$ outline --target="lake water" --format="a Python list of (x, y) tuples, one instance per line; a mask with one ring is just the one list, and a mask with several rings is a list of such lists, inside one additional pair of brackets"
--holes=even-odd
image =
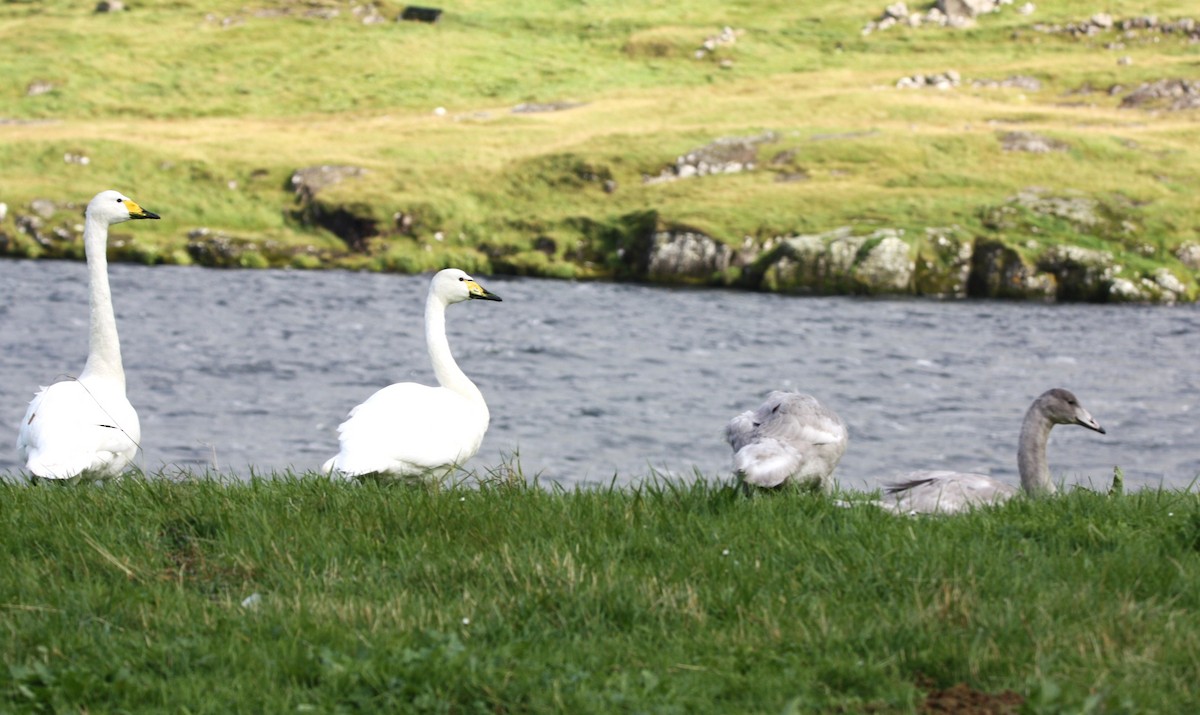
[[(1106, 486), (1117, 464), (1131, 486), (1187, 487), (1200, 473), (1200, 310), (1195, 306), (1161, 307), (791, 297), (737, 292), (475, 276), (505, 302), (473, 301), (448, 308), (449, 335), (458, 362), (485, 392), (493, 423), (473, 466), (482, 469), (517, 451), (525, 473), (567, 485), (626, 483), (644, 478), (652, 470), (679, 476), (726, 477), (731, 463), (722, 428), (733, 414), (756, 406), (772, 388), (802, 389), (840, 413), (850, 426), (851, 443), (836, 476), (844, 486), (869, 488), (905, 469), (942, 468), (978, 471), (1016, 482), (1015, 443), (1025, 409), (1039, 393), (1054, 386), (1072, 389), (1109, 434), (1061, 426), (1053, 432), (1048, 454), (1053, 474), (1067, 482)], [(336, 427), (349, 409), (391, 381), (434, 382), (423, 339), (423, 304), (429, 277), (342, 272), (240, 271), (113, 265), (110, 272), (131, 399), (142, 419), (143, 467), (236, 472), (315, 469), (337, 450)], [(15, 471), (17, 426), (37, 386), (82, 369), (87, 349), (86, 271), (83, 263), (0, 260), (0, 472)]]

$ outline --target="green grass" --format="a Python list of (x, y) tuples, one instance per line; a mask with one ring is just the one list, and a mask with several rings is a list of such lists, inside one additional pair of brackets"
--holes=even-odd
[(843, 509), (800, 493), (747, 498), (725, 484), (652, 482), (628, 489), (549, 491), (523, 484), (516, 479), (487, 479), (480, 487), (414, 488), (289, 476), (230, 483), (202, 478), (131, 479), (94, 487), (0, 486), (0, 660), (0, 712), (747, 712), (915, 713), (929, 689), (963, 683), (986, 694), (1012, 689), (1026, 698), (1025, 712), (1177, 713), (1191, 708), (1200, 696), (1194, 673), (1200, 650), (1200, 503), (1195, 494), (1143, 491), (1116, 498), (1084, 491), (946, 519), (898, 519), (868, 508)]
[[(187, 263), (189, 232), (204, 227), (250, 243), (252, 251), (235, 263), (420, 270), (456, 262), (496, 271), (584, 277), (618, 275), (612, 261), (580, 259), (613, 252), (596, 234), (629, 232), (650, 211), (659, 227), (690, 226), (730, 243), (852, 226), (864, 232), (888, 225), (918, 236), (926, 227), (957, 225), (986, 238), (978, 215), (1032, 184), (1110, 201), (1118, 194), (1137, 201), (1138, 237), (1163, 248), (1150, 268), (1166, 265), (1195, 290), (1195, 276), (1170, 254), (1181, 243), (1195, 240), (1200, 211), (1193, 198), (1200, 162), (1195, 113), (1119, 109), (1107, 87), (1196, 74), (1194, 52), (1176, 37), (1127, 39), (1119, 52), (1104, 48), (1114, 37), (1076, 39), (1034, 31), (1033, 24), (1083, 21), (1095, 5), (1069, 0), (1021, 17), (1009, 6), (969, 30), (895, 28), (863, 37), (860, 29), (883, 10), (880, 2), (692, 2), (685, 13), (674, 3), (467, 1), (449, 8), (437, 26), (392, 21), (402, 4), (379, 4), (388, 22), (364, 26), (353, 15), (351, 2), (145, 2), (122, 14), (93, 14), (90, 5), (53, 0), (0, 3), (0, 37), (9, 58), (0, 88), (5, 125), (0, 137), (0, 196), (10, 207), (0, 251), (14, 256), (74, 255), (69, 247), (41, 245), (16, 228), (16, 218), (33, 198), (51, 198), (64, 205), (51, 224), (78, 224), (78, 207), (99, 189), (117, 186), (165, 218), (129, 234), (116, 259)], [(679, 155), (721, 137), (758, 135), (766, 130), (780, 137), (762, 148), (760, 163), (787, 149), (810, 179), (781, 185), (771, 170), (644, 186)], [(297, 220), (288, 178), (297, 167), (354, 163), (371, 173), (325, 192), (322, 202), (376, 218), (382, 234), (365, 253), (354, 253), (325, 228)], [(950, 92), (896, 90), (899, 76), (957, 69), (967, 81), (1031, 74), (1044, 82), (1039, 92), (962, 87)], [(1066, 153), (1040, 156), (1000, 151), (997, 133), (1016, 129), (1044, 133), (1071, 145)], [(1188, 2), (1116, 2), (1104, 8), (1119, 19), (1154, 11), (1162, 20), (1190, 16)], [(694, 51), (726, 24), (742, 31), (736, 43), (697, 60)], [(582, 102), (573, 110), (545, 114), (512, 114), (512, 106), (530, 102)], [(1136, 249), (1105, 238), (1118, 263), (1144, 271)], [(1072, 225), (1038, 239), (1046, 246), (1089, 238)], [(618, 182), (612, 194), (574, 170), (580, 166)], [(409, 236), (393, 229), (397, 211), (416, 218)], [(31, 96), (25, 90), (33, 81), (51, 81), (54, 90)], [(61, 161), (65, 152), (89, 156), (87, 167)], [(312, 9), (338, 10), (333, 19), (314, 19)], [(999, 236), (1017, 247), (1025, 236)], [(1071, 94), (1086, 83), (1098, 92)]]

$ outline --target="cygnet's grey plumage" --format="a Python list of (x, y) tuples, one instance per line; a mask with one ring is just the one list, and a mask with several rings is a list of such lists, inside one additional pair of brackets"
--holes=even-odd
[(773, 391), (760, 407), (734, 417), (726, 426), (726, 438), (734, 451), (733, 462), (735, 470), (747, 484), (767, 488), (776, 487), (790, 480), (802, 485), (815, 485), (826, 491), (832, 489), (832, 473), (846, 450), (848, 435), (846, 425), (836, 413), (821, 405), (813, 396), (795, 392)]
[(1025, 416), (1020, 435), (1018, 454), (1021, 490), (985, 475), (947, 471), (926, 471), (909, 473), (885, 488), (883, 498), (874, 504), (898, 514), (948, 514), (962, 512), (978, 506), (1002, 503), (1023, 491), (1032, 496), (1052, 495), (1056, 490), (1051, 477), (1046, 457), (1046, 448), (1051, 429), (1057, 424), (1076, 424), (1104, 434), (1104, 430), (1069, 390), (1057, 388), (1043, 393), (1032, 404)]

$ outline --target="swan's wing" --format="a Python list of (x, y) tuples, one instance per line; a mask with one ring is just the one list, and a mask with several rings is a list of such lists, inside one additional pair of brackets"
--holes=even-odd
[(433, 387), (412, 383), (400, 383), (381, 389), (351, 411), (348, 418), (339, 428), (340, 453), (325, 464), (325, 472), (336, 471), (350, 476), (374, 473), (410, 474), (465, 461), (476, 453), (486, 430), (488, 419), (486, 408), (442, 387)]
[(898, 481), (885, 486), (880, 506), (897, 513), (908, 514), (947, 514), (958, 513), (987, 504), (997, 504), (1007, 500), (1018, 492), (1015, 488), (985, 475), (947, 471), (927, 471), (906, 474)]
[(815, 409), (799, 414), (785, 414), (776, 419), (764, 421), (757, 430), (757, 437), (762, 438), (772, 438), (795, 446), (802, 449), (811, 446), (840, 446), (843, 451), (848, 440), (848, 432), (843, 421), (833, 412), (819, 406)]
[(764, 488), (776, 487), (801, 470), (804, 462), (804, 455), (789, 444), (770, 438), (763, 438), (747, 444), (737, 451), (734, 456), (734, 467), (747, 483)]
[(21, 423), (17, 441), (17, 449), (29, 472), (39, 477), (51, 479), (69, 479), (86, 472), (117, 473), (129, 464), (136, 454), (140, 437), (140, 425), (135, 411), (124, 395), (95, 388), (88, 389), (77, 380), (56, 383), (40, 390), (31, 402)]

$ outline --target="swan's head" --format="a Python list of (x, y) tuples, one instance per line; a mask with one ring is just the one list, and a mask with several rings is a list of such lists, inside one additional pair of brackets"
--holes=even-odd
[(86, 215), (91, 218), (99, 219), (111, 225), (134, 219), (160, 219), (159, 215), (148, 211), (142, 208), (133, 200), (114, 190), (107, 190), (96, 195), (89, 203), (86, 210)]
[(1037, 403), (1041, 412), (1054, 424), (1076, 424), (1098, 432), (1104, 435), (1105, 431), (1083, 406), (1079, 402), (1073, 393), (1065, 389), (1055, 388), (1044, 393), (1038, 398)]
[(430, 290), (431, 294), (435, 295), (445, 304), (449, 304), (474, 299), (501, 301), (500, 297), (486, 289), (468, 274), (460, 269), (450, 268), (438, 272), (432, 280)]

